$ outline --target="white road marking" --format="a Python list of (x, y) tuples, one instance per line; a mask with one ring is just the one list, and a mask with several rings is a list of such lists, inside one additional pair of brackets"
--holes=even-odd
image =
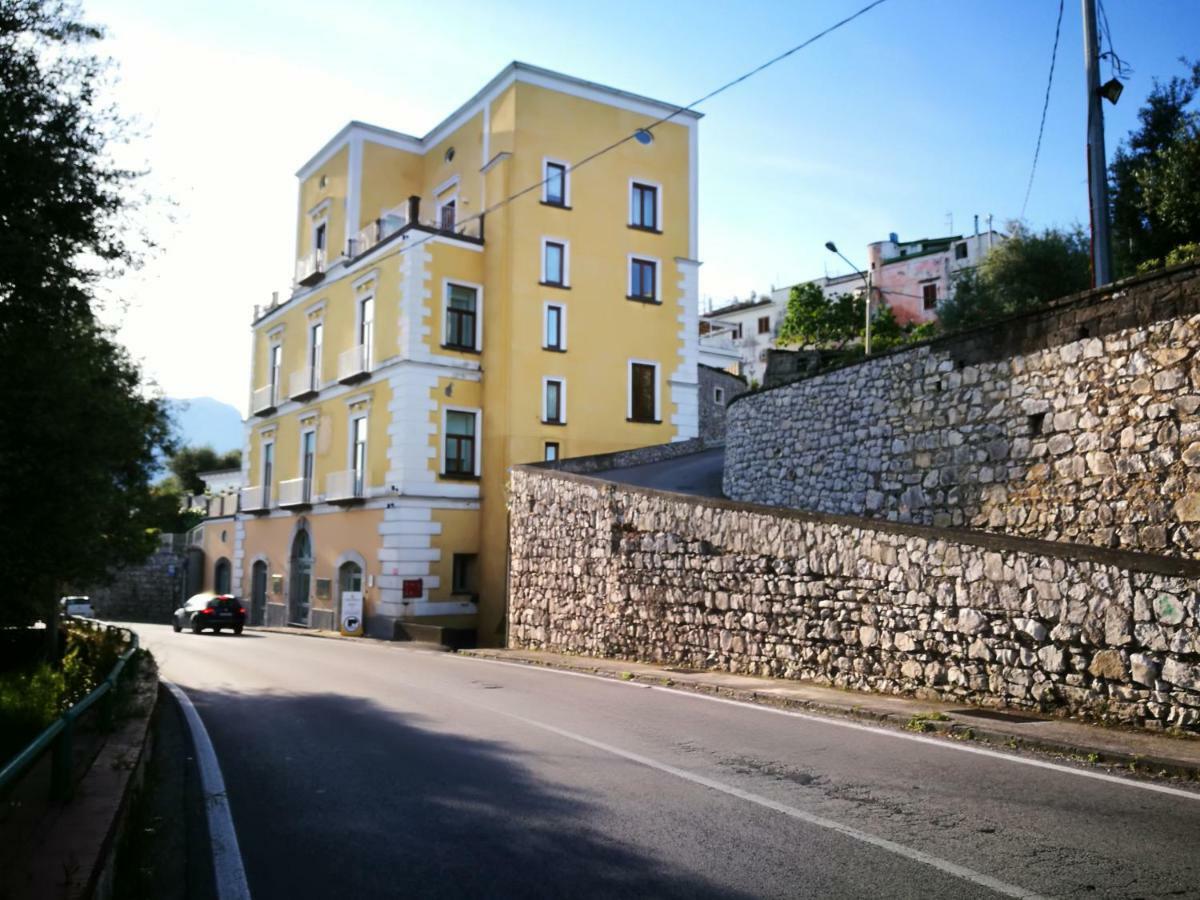
[(653, 769), (780, 813), (814, 826), (833, 831), (850, 838), (913, 861), (930, 866), (944, 873), (986, 888), (1004, 896), (1040, 900), (1043, 896), (969, 868), (800, 809), (701, 775), (553, 726), (520, 716), (501, 712), (501, 714), (531, 726)]
[(250, 900), (250, 894), (219, 763), (206, 729), (197, 711), (185, 692), (176, 685), (164, 680), (164, 684), (179, 702), (193, 739), (200, 774), (201, 788), (205, 804), (213, 858), (216, 891), (218, 900)]
[(461, 659), (560, 675), (592, 679), (611, 685), (666, 692), (676, 696), (735, 706), (756, 711), (866, 732), (885, 737), (916, 742), (950, 751), (971, 753), (1011, 763), (1045, 769), (1065, 774), (1093, 779), (1200, 802), (1200, 793), (1155, 783), (1135, 780), (1118, 776), (1015, 755), (971, 745), (847, 720), (831, 715), (826, 716), (781, 709), (765, 705), (719, 697), (687, 690), (630, 681), (621, 681), (595, 674), (557, 669), (547, 666), (468, 656), (455, 654), (446, 658)]

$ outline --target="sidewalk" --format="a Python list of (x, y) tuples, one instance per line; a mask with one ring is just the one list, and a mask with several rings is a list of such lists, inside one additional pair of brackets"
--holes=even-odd
[(731, 699), (860, 720), (891, 727), (942, 735), (959, 740), (973, 740), (1008, 748), (1050, 753), (1076, 762), (1117, 766), (1142, 775), (1200, 781), (1200, 738), (1160, 734), (1087, 724), (1073, 720), (1045, 717), (1024, 711), (994, 709), (951, 703), (838, 689), (805, 682), (738, 675), (712, 671), (700, 671), (619, 660), (567, 655), (540, 651), (479, 649), (458, 651), (463, 655), (586, 673), (616, 679), (722, 696)]

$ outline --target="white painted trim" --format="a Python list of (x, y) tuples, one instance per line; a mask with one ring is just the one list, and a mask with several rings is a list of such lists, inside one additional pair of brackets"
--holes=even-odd
[(540, 282), (548, 283), (546, 276), (546, 254), (547, 244), (560, 244), (563, 248), (562, 259), (563, 278), (560, 286), (570, 287), (570, 244), (569, 239), (543, 235), (540, 240), (541, 253), (540, 258)]
[(502, 162), (512, 157), (512, 153), (508, 151), (501, 151), (485, 163), (480, 170), (480, 174), (485, 174)]
[(359, 404), (365, 404), (369, 409), (371, 404), (373, 392), (369, 391), (344, 398), (344, 401), (347, 406), (353, 406)]
[(332, 203), (332, 198), (327, 197), (306, 212), (306, 216), (311, 219), (321, 215), (326, 212)]
[(286, 323), (280, 323), (265, 333), (269, 342), (273, 341), (278, 342), (286, 327)]
[(474, 431), (474, 448), (473, 473), (475, 477), (480, 477), (481, 473), (482, 425), (482, 410), (477, 407), (466, 407), (451, 405), (443, 405), (441, 409), (439, 441), (440, 457), (439, 475), (446, 476), (446, 453), (445, 448), (447, 435), (446, 424), (447, 413), (452, 411), (473, 415), (475, 420)]
[[(564, 376), (551, 375), (542, 377), (542, 384), (541, 399), (539, 411), (539, 420), (544, 424), (565, 425), (567, 421), (567, 380)], [(559, 383), (560, 387), (559, 409), (560, 415), (558, 422), (551, 423), (545, 417), (547, 402), (547, 384), (552, 381)]]
[(695, 121), (691, 121), (689, 129), (688, 141), (689, 171), (688, 248), (688, 257), (693, 260), (698, 260), (698, 131)]
[(482, 352), (483, 346), (483, 331), (484, 289), (483, 285), (465, 280), (447, 277), (442, 280), (442, 294), (441, 337), (440, 344), (444, 347), (447, 343), (447, 329), (449, 313), (449, 297), (451, 285), (473, 289), (476, 295), (476, 302), (474, 347), (476, 351)]
[(627, 200), (627, 224), (636, 228), (645, 227), (634, 224), (634, 184), (648, 187), (653, 187), (655, 191), (656, 209), (655, 214), (656, 218), (655, 229), (660, 232), (665, 232), (663, 213), (663, 196), (664, 192), (662, 184), (656, 181), (635, 176), (629, 178)]
[(563, 167), (563, 205), (571, 207), (571, 164), (565, 160), (544, 156), (542, 160), (541, 176), (543, 181), (542, 188), (541, 200), (548, 203), (548, 175), (547, 168), (548, 164), (555, 164)]
[(327, 298), (322, 298), (322, 299), (305, 308), (305, 316), (313, 316), (324, 311), (327, 304)]
[(633, 290), (633, 271), (632, 264), (635, 260), (655, 264), (655, 281), (653, 302), (662, 304), (664, 300), (662, 293), (662, 261), (658, 258), (636, 253), (628, 253), (627, 258), (627, 297), (635, 296)]
[[(561, 301), (545, 301), (543, 305), (542, 330), (542, 348), (565, 351), (568, 347), (567, 308), (566, 304)], [(556, 347), (549, 345), (548, 309), (552, 307), (557, 308), (560, 312), (560, 345)]]
[(374, 268), (355, 279), (351, 283), (352, 288), (356, 291), (364, 287), (377, 279), (379, 272), (379, 268)]
[(657, 361), (634, 358), (629, 358), (627, 362), (626, 384), (627, 390), (627, 419), (632, 420), (633, 404), (633, 388), (632, 373), (634, 364), (650, 366), (654, 369), (654, 419), (657, 423), (662, 421), (661, 403), (662, 399), (661, 366)]
[(452, 188), (459, 186), (460, 181), (460, 176), (457, 173), (441, 183), (433, 189), (432, 194), (435, 199), (441, 197), (439, 196)]
[(347, 188), (345, 202), (345, 222), (342, 252), (346, 251), (346, 242), (359, 232), (361, 211), (363, 140), (361, 134), (355, 134), (349, 142)]
[(378, 363), (374, 347), (377, 328), (377, 308), (375, 290), (369, 290), (354, 297), (355, 322), (354, 331), (352, 337), (354, 347), (364, 343), (362, 339), (363, 317), (363, 305), (370, 300), (372, 304), (372, 312), (371, 345), (365, 352), (365, 356), (368, 363), (364, 368), (369, 372), (373, 372)]
[(365, 434), (363, 460), (363, 495), (366, 496), (369, 486), (369, 473), (371, 438), (370, 416), (370, 411), (369, 407), (359, 412), (347, 414), (347, 459), (346, 470), (352, 471), (354, 467), (355, 422), (360, 419), (365, 420)]

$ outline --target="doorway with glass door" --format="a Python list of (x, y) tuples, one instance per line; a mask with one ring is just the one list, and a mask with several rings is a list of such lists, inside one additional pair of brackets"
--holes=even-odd
[(310, 595), (313, 560), (311, 540), (307, 529), (301, 529), (294, 538), (290, 561), (290, 587), (288, 624), (303, 627), (310, 627)]

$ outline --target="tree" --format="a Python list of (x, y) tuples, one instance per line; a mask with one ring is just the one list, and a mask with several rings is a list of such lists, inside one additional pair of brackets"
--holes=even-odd
[(778, 344), (841, 348), (860, 335), (865, 315), (865, 301), (861, 294), (840, 294), (831, 299), (826, 297), (822, 289), (813, 282), (795, 285), (791, 290), (785, 315), (778, 332)]
[(944, 329), (954, 331), (1039, 308), (1057, 298), (1086, 289), (1090, 284), (1090, 257), (1088, 240), (1078, 225), (1068, 229), (1050, 227), (1039, 233), (1027, 231), (1020, 223), (1009, 223), (1011, 237), (994, 248), (977, 269), (964, 271), (956, 277), (953, 296), (938, 305), (938, 315)]
[(1193, 108), (1200, 86), (1200, 62), (1186, 62), (1190, 73), (1163, 83), (1156, 81), (1138, 115), (1140, 124), (1117, 149), (1109, 169), (1114, 264), (1119, 277), (1131, 274), (1144, 262), (1164, 259), (1176, 247), (1200, 239), (1200, 112)]
[(204, 492), (205, 486), (198, 473), (241, 467), (241, 451), (236, 449), (220, 455), (209, 445), (179, 448), (168, 460), (168, 466), (175, 477), (181, 490), (188, 493), (199, 494)]
[(124, 125), (111, 110), (97, 107), (96, 94), (105, 65), (88, 50), (102, 31), (75, 18), (75, 8), (57, 0), (0, 0), (0, 207), (0, 402), (0, 571), (8, 573), (8, 588), (0, 597), (0, 624), (23, 625), (42, 617), (53, 645), (58, 597), (65, 586), (101, 580), (110, 567), (141, 560), (153, 549), (155, 502), (150, 482), (159, 455), (174, 450), (166, 404), (143, 379), (140, 369), (97, 318), (95, 287), (100, 278), (135, 263), (136, 253), (125, 240), (135, 175), (110, 163), (111, 142), (122, 138)]

